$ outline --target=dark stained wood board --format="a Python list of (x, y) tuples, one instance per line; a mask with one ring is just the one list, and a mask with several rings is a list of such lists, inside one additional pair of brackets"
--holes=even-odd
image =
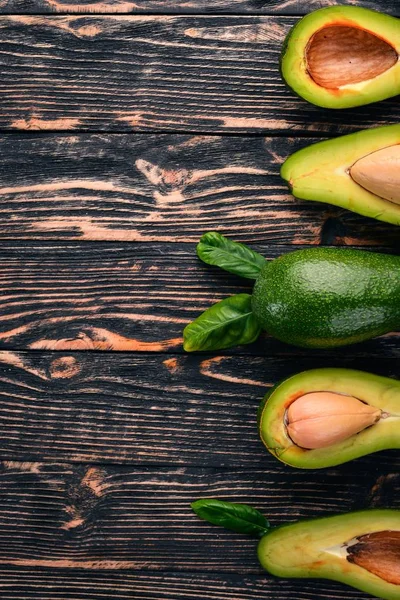
[(286, 87), (279, 74), (279, 57), (283, 41), (291, 26), (297, 22), (297, 18), (277, 16), (124, 16), (83, 17), (15, 15), (0, 17), (0, 63), (2, 74), (0, 129), (19, 130), (109, 131), (252, 132), (309, 132), (337, 134), (385, 123), (398, 121), (400, 113), (398, 99), (391, 99), (380, 104), (346, 111), (330, 111), (314, 107), (298, 99)]
[[(162, 14), (175, 13), (182, 13), (209, 14), (223, 12), (238, 14), (247, 13), (271, 13), (297, 15), (303, 15), (319, 8), (340, 5), (355, 6), (354, 0), (309, 0), (305, 2), (301, 0), (212, 0), (153, 0), (48, 0), (3, 0), (0, 4), (0, 14), (74, 13), (83, 14), (100, 13), (104, 14), (137, 13), (158, 13)], [(400, 14), (398, 7), (394, 4), (387, 6), (377, 0), (364, 0), (359, 4), (366, 8), (373, 9), (396, 15)]]
[[(187, 355), (135, 353), (113, 354), (82, 352), (47, 353), (3, 351), (0, 355), (0, 421), (2, 432), (0, 439), (0, 455), (8, 460), (58, 460), (76, 462), (194, 465), (205, 467), (259, 467), (278, 468), (277, 462), (264, 449), (258, 438), (256, 419), (257, 409), (267, 390), (278, 381), (299, 371), (319, 367), (348, 367), (369, 370), (374, 373), (395, 377), (398, 373), (399, 358), (357, 357), (324, 357), (321, 353), (306, 356), (278, 357)], [(284, 471), (289, 478), (288, 487), (295, 471), (288, 468)], [(307, 472), (301, 475), (307, 482)]]
[(250, 136), (195, 136), (148, 134), (88, 134), (74, 135), (67, 134), (20, 133), (0, 135), (0, 239), (28, 238), (33, 239), (89, 240), (135, 242), (196, 242), (205, 231), (218, 230), (240, 241), (274, 244), (314, 244), (376, 245), (397, 248), (398, 228), (330, 205), (294, 199), (279, 174), (281, 163), (295, 151), (318, 141), (310, 137), (300, 138)]
[[(252, 283), (200, 262), (195, 253), (195, 244), (162, 243), (98, 244), (91, 242), (32, 242), (22, 245), (19, 241), (0, 244), (0, 348), (43, 350), (80, 350), (166, 352), (182, 352), (182, 331), (186, 324), (215, 302), (236, 293), (251, 292)], [(392, 333), (380, 338), (342, 349), (320, 352), (321, 356), (336, 357), (400, 356), (399, 334)], [(233, 352), (284, 356), (307, 356), (310, 351), (292, 348), (264, 334), (257, 343), (239, 348)], [(251, 245), (269, 260), (300, 247), (255, 244)], [(393, 252), (398, 250), (392, 246), (388, 249)]]
[[(361, 507), (387, 507), (400, 508), (399, 494), (400, 490), (399, 461), (388, 455), (379, 459), (371, 457), (357, 462), (357, 472), (348, 466), (327, 470), (323, 486), (319, 471), (310, 471), (306, 479), (300, 470), (293, 474), (289, 485), (287, 481), (287, 468), (277, 466), (271, 461), (261, 468), (236, 469), (180, 467), (130, 467), (106, 465), (4, 461), (0, 464), (1, 525), (0, 568), (11, 565), (111, 571), (167, 571), (236, 573), (244, 575), (263, 575), (255, 555), (256, 540), (211, 527), (195, 517), (189, 504), (198, 497), (218, 495), (228, 500), (249, 502), (268, 515), (273, 526), (317, 515), (322, 516)], [(16, 534), (12, 550), (6, 540)], [(171, 540), (179, 541), (171, 553)], [(52, 517), (46, 523), (43, 517), (47, 514)]]
[[(140, 572), (88, 570), (52, 569), (13, 567), (0, 568), (0, 577), (2, 584), (2, 600), (89, 600), (102, 600), (106, 599), (126, 600), (189, 600), (260, 600), (260, 598), (270, 600), (319, 600), (323, 599), (336, 600), (369, 600), (366, 595), (338, 584), (321, 581), (303, 581), (300, 588), (298, 582), (289, 580), (279, 580), (266, 575), (246, 576), (239, 574), (200, 573), (196, 571), (191, 573), (177, 572), (161, 572), (144, 571)], [(232, 551), (233, 546), (229, 545), (228, 551)]]
[[(399, 337), (395, 333), (357, 346), (323, 352), (299, 350), (263, 336), (256, 344), (217, 354), (184, 355), (180, 344), (183, 325), (212, 303), (234, 292), (250, 290), (249, 283), (198, 262), (194, 245), (203, 231), (213, 228), (249, 244), (269, 258), (309, 245), (347, 245), (398, 254), (398, 229), (330, 206), (293, 199), (279, 177), (279, 165), (290, 153), (323, 137), (398, 121), (398, 98), (357, 110), (332, 113), (306, 105), (284, 88), (276, 68), (282, 39), (299, 14), (337, 1), (215, 0), (140, 1), (2, 0), (0, 12), (22, 15), (0, 18), (0, 304), (0, 595), (3, 600), (199, 600), (367, 600), (367, 595), (331, 582), (277, 580), (262, 572), (256, 558), (254, 541), (201, 523), (190, 511), (189, 502), (204, 495), (252, 503), (278, 524), (300, 518), (370, 507), (399, 507), (399, 453), (385, 452), (325, 471), (300, 472), (281, 465), (263, 447), (256, 432), (255, 413), (263, 394), (277, 380), (303, 369), (331, 366), (359, 368), (391, 377), (399, 377)], [(399, 15), (398, 6), (366, 1), (361, 5)], [(76, 13), (77, 17), (31, 16), (47, 13)], [(78, 17), (85, 13), (115, 13), (115, 17)], [(117, 13), (143, 13), (143, 17), (121, 16)]]

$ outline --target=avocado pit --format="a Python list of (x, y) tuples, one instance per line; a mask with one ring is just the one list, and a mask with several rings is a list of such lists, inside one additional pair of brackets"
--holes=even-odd
[(286, 426), (288, 434), (294, 444), (302, 448), (309, 450), (328, 447), (336, 443), (344, 441), (378, 422), (382, 415), (381, 410), (367, 404), (352, 396), (326, 391), (308, 393), (296, 399), (289, 407), (286, 414), (287, 421)]
[(396, 144), (371, 153), (357, 160), (351, 167), (349, 172), (351, 177), (355, 182), (368, 191), (386, 200), (400, 205), (400, 145)]
[(373, 79), (393, 67), (398, 62), (398, 54), (391, 45), (377, 36), (363, 29), (346, 25), (329, 25), (316, 32), (311, 38), (306, 49), (305, 54), (308, 72), (311, 77), (319, 86), (330, 89), (336, 89), (347, 85), (359, 83)]
[(355, 564), (363, 568), (384, 580), (395, 585), (400, 585), (400, 531), (391, 531), (389, 530), (376, 532), (364, 535), (356, 539), (355, 543), (351, 545), (347, 548), (347, 560), (351, 563)]

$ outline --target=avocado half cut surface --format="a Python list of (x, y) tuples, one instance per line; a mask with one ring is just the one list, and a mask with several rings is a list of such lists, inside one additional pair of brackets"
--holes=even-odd
[[(334, 466), (374, 452), (390, 449), (400, 449), (400, 381), (355, 370), (329, 368), (306, 371), (288, 378), (279, 383), (268, 392), (260, 405), (258, 423), (260, 437), (267, 449), (281, 461), (294, 467), (309, 469), (315, 469)], [(295, 442), (291, 437), (290, 420), (290, 412), (299, 400), (309, 399), (310, 412), (300, 404), (300, 410), (293, 421), (301, 426), (296, 432), (305, 435), (303, 444), (308, 445), (307, 438), (312, 440), (310, 445), (318, 446), (312, 448), (300, 446), (298, 437)], [(324, 401), (327, 396), (336, 397), (339, 401), (339, 407), (336, 411), (334, 402), (328, 401), (324, 408)], [(348, 410), (342, 409), (350, 399)], [(355, 401), (360, 403), (354, 408)], [(315, 395), (316, 402), (312, 403)]]
[(303, 199), (327, 203), (342, 207), (357, 213), (396, 225), (400, 225), (400, 125), (389, 125), (359, 132), (314, 144), (298, 151), (288, 158), (281, 167), (281, 175), (287, 182), (294, 196)]
[(400, 510), (368, 510), (333, 516), (302, 521), (273, 528), (266, 518), (258, 511), (250, 506), (222, 501), (210, 498), (196, 501), (191, 506), (195, 513), (201, 518), (211, 523), (241, 533), (249, 534), (261, 538), (258, 547), (258, 558), (264, 569), (275, 576), (287, 578), (323, 578), (341, 582), (385, 600), (400, 600)]
[(400, 51), (400, 21), (394, 17), (367, 9), (347, 6), (337, 6), (318, 10), (301, 19), (289, 33), (285, 41), (281, 59), (281, 72), (285, 81), (299, 96), (316, 105), (328, 108), (346, 108), (364, 105), (385, 99), (397, 95), (400, 91), (400, 67), (398, 62)]
[(393, 600), (400, 600), (400, 511), (392, 510), (367, 510), (342, 515), (300, 522), (274, 529), (262, 537), (258, 547), (258, 556), (261, 564), (269, 573), (281, 577), (294, 577), (323, 578), (339, 581), (382, 599)]

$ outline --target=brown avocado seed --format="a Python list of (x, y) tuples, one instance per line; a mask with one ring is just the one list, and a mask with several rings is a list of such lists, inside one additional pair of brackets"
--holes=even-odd
[(347, 560), (352, 563), (356, 564), (388, 582), (396, 585), (400, 585), (400, 531), (380, 531), (359, 537), (354, 545), (349, 546), (347, 550), (348, 555)]
[(395, 65), (398, 59), (398, 55), (392, 46), (372, 33), (356, 27), (339, 25), (331, 25), (323, 28), (316, 32), (310, 40), (306, 50), (306, 59), (308, 71), (313, 80), (322, 87), (333, 89), (346, 85), (358, 83), (372, 79), (383, 73)]

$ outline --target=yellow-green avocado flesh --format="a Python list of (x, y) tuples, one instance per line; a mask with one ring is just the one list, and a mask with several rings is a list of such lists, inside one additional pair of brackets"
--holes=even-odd
[[(259, 408), (259, 431), (261, 439), (268, 450), (282, 462), (297, 468), (314, 469), (335, 466), (374, 452), (390, 449), (400, 449), (400, 382), (392, 379), (354, 370), (330, 368), (310, 370), (295, 375), (279, 383), (267, 393)], [(343, 441), (324, 448), (308, 450), (295, 445), (288, 435), (286, 425), (286, 412), (291, 403), (307, 393), (326, 391), (352, 396), (382, 411), (382, 416), (378, 423)]]
[[(285, 161), (281, 169), (281, 177), (287, 181), (294, 196), (301, 199), (323, 202), (339, 206), (359, 214), (400, 226), (400, 205), (378, 196), (360, 185), (352, 178), (350, 171), (353, 165), (359, 160), (382, 149), (400, 145), (400, 125), (390, 125), (356, 133), (317, 143), (296, 152)], [(400, 160), (398, 168), (399, 187), (400, 189)]]
[[(375, 102), (397, 95), (400, 91), (400, 66), (398, 59), (400, 52), (400, 21), (394, 17), (364, 8), (345, 6), (335, 6), (318, 10), (301, 19), (289, 33), (284, 44), (281, 60), (281, 73), (288, 86), (298, 95), (311, 103), (322, 107), (338, 109), (359, 106)], [(339, 73), (343, 79), (336, 84), (332, 75), (332, 83), (322, 83), (313, 71), (314, 64), (310, 60), (317, 61), (316, 71), (324, 73), (324, 61), (326, 61), (326, 73)], [(338, 28), (336, 44), (334, 27)]]
[(392, 584), (364, 568), (347, 560), (346, 546), (356, 542), (357, 538), (372, 533), (385, 531), (400, 532), (400, 511), (392, 510), (369, 510), (349, 514), (298, 522), (273, 529), (262, 538), (258, 547), (258, 556), (261, 564), (270, 574), (287, 578), (324, 578), (341, 582), (385, 600), (400, 600), (400, 585)]

